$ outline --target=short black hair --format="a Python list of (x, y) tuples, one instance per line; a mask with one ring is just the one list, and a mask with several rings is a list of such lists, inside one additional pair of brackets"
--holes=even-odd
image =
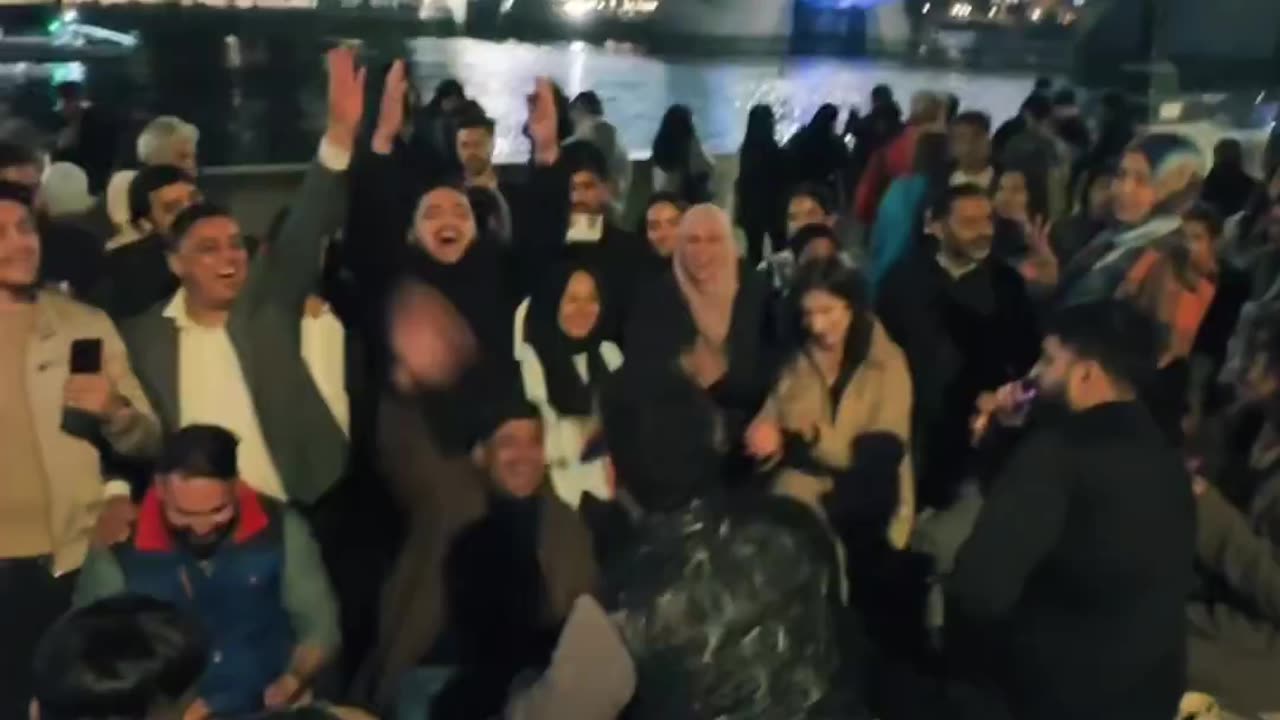
[(33, 689), (42, 720), (110, 720), (147, 717), (159, 705), (180, 700), (195, 687), (206, 667), (210, 648), (198, 624), (174, 606), (149, 596), (127, 594), (110, 597), (70, 612), (50, 628), (37, 647), (33, 661)]
[(196, 185), (196, 180), (187, 171), (172, 165), (148, 165), (142, 167), (130, 182), (128, 189), (128, 198), (131, 217), (135, 222), (149, 217), (151, 212), (151, 194), (159, 189), (180, 183)]
[(1054, 82), (1052, 78), (1048, 76), (1039, 76), (1035, 79), (1034, 88), (1035, 91), (1041, 93), (1048, 93), (1053, 87)]
[(1123, 300), (1107, 300), (1098, 302), (1073, 305), (1062, 309), (1047, 323), (1046, 336), (1054, 336), (1080, 358), (1094, 361), (1116, 382), (1133, 389), (1145, 388), (1155, 373), (1165, 334), (1155, 320), (1130, 302)]
[(954, 186), (949, 186), (935, 196), (930, 204), (929, 211), (930, 220), (939, 220), (949, 217), (955, 203), (960, 200), (979, 197), (989, 200), (989, 195), (986, 190), (975, 184), (967, 183)]
[(1069, 107), (1077, 105), (1077, 95), (1074, 89), (1065, 87), (1059, 89), (1053, 94), (1052, 101), (1052, 105), (1056, 107)]
[(1042, 122), (1049, 119), (1052, 114), (1052, 103), (1045, 95), (1037, 93), (1029, 96), (1023, 104), (1022, 109), (1022, 113), (1029, 115), (1037, 122)]
[(485, 113), (483, 109), (478, 103), (470, 102), (459, 115), (456, 126), (459, 131), (466, 129), (483, 129), (492, 135), (496, 129), (495, 121)]
[(575, 107), (580, 108), (587, 113), (596, 117), (602, 117), (604, 114), (603, 104), (597, 93), (591, 90), (587, 90), (580, 93), (571, 100), (570, 105), (571, 108)]
[(810, 223), (799, 228), (788, 240), (788, 245), (795, 257), (799, 258), (811, 242), (821, 239), (829, 239), (839, 248), (840, 242), (835, 230), (826, 224), (818, 223)]
[(1221, 237), (1224, 227), (1224, 222), (1221, 214), (1212, 206), (1202, 202), (1197, 202), (1183, 214), (1183, 221), (1199, 222), (1204, 225), (1214, 239)]
[(6, 201), (15, 203), (25, 206), (28, 210), (32, 209), (34, 198), (34, 191), (29, 187), (22, 184), (6, 181), (0, 181), (0, 201)]
[(233, 481), (238, 477), (237, 445), (238, 441), (234, 434), (219, 426), (194, 424), (185, 427), (168, 436), (156, 465), (157, 474), (178, 474), (188, 477), (212, 478)]
[(835, 214), (838, 210), (834, 193), (831, 189), (824, 185), (817, 183), (803, 183), (794, 187), (787, 195), (788, 204), (798, 197), (807, 197), (811, 199), (828, 215)]
[(891, 87), (884, 84), (878, 84), (871, 90), (871, 98), (873, 103), (888, 104), (894, 102), (894, 95)]
[(953, 121), (959, 114), (961, 106), (960, 98), (954, 93), (947, 93), (946, 97), (947, 117), (948, 121)]
[(670, 204), (677, 208), (682, 213), (688, 209), (688, 203), (677, 193), (669, 191), (659, 191), (652, 194), (649, 198), (645, 206), (645, 214), (656, 205), (665, 203)]
[(992, 124), (990, 115), (981, 111), (970, 110), (961, 113), (956, 116), (953, 122), (954, 125), (963, 125), (975, 128), (979, 130), (984, 134), (990, 135)]
[(33, 149), (23, 144), (15, 142), (0, 140), (0, 171), (22, 166), (39, 164), (39, 157)]
[(174, 220), (169, 239), (169, 248), (172, 252), (178, 248), (182, 240), (198, 222), (211, 218), (235, 218), (228, 209), (215, 203), (203, 202), (191, 206), (181, 212)]
[(585, 141), (579, 141), (570, 143), (563, 147), (561, 152), (564, 164), (570, 177), (580, 172), (590, 172), (606, 183), (610, 180), (610, 173), (607, 159), (602, 151), (594, 143)]

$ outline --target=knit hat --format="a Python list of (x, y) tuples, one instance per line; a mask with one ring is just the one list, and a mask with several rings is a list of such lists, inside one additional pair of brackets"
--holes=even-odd
[(89, 190), (89, 183), (85, 171), (75, 164), (67, 162), (58, 162), (51, 165), (45, 172), (40, 190), (40, 196), (46, 212), (53, 217), (77, 214), (87, 211), (95, 201)]

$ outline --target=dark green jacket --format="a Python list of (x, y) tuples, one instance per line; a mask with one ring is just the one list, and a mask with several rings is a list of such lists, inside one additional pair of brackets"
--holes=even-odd
[[(246, 284), (231, 311), (227, 328), (251, 395), (265, 440), (289, 499), (305, 503), (315, 502), (333, 486), (345, 468), (348, 442), (311, 378), (300, 352), (300, 328), (304, 301), (317, 285), (325, 241), (345, 222), (347, 190), (346, 173), (333, 171), (314, 161), (291, 203), (290, 213), (276, 241), (253, 260)], [(172, 320), (163, 315), (168, 299), (120, 327), (136, 371), (167, 433), (178, 429), (181, 419), (178, 392), (178, 332)]]

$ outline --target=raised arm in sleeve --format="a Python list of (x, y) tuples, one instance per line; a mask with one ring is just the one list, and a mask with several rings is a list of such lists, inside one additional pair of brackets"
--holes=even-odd
[(1017, 603), (1028, 577), (1052, 550), (1064, 527), (1068, 501), (1067, 473), (1062, 466), (1066, 454), (1056, 434), (1040, 432), (1024, 439), (992, 487), (971, 534), (958, 553), (953, 571), (945, 584), (947, 608), (976, 621), (993, 621), (1008, 613)]
[(322, 256), (328, 238), (341, 228), (346, 216), (347, 202), (346, 174), (350, 163), (350, 153), (330, 144), (327, 140), (321, 142), (317, 157), (308, 170), (299, 189), (294, 193), (286, 218), (278, 237), (258, 259), (250, 278), (252, 296), (268, 298), (289, 307), (297, 307), (300, 316), (303, 302), (315, 288), (322, 272)]

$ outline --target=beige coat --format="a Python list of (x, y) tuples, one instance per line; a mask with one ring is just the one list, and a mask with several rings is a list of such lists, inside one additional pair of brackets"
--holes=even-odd
[(103, 371), (133, 408), (102, 428), (104, 438), (115, 452), (129, 457), (145, 457), (157, 454), (161, 438), (160, 427), (150, 404), (130, 366), (128, 355), (113, 323), (105, 313), (54, 291), (41, 291), (37, 298), (37, 316), (27, 348), (27, 387), (33, 420), (48, 483), (54, 553), (54, 573), (60, 575), (80, 568), (105, 495), (99, 452), (93, 444), (63, 431), (64, 387), (68, 378), (71, 343), (77, 339), (101, 338)]
[[(832, 468), (850, 468), (853, 463), (852, 450), (855, 437), (870, 432), (888, 432), (900, 438), (906, 449), (899, 471), (899, 503), (888, 532), (889, 542), (896, 548), (905, 547), (914, 521), (915, 485), (910, 449), (910, 423), (914, 395), (904, 353), (889, 337), (879, 321), (875, 321), (868, 355), (851, 379), (833, 414), (828, 384), (808, 354), (801, 353), (784, 368), (759, 417), (777, 422), (782, 429), (808, 436), (816, 429), (817, 437), (813, 452), (815, 459)], [(833, 488), (833, 480), (828, 477), (817, 477), (792, 469), (783, 469), (776, 481), (775, 489), (821, 509), (819, 499)]]

